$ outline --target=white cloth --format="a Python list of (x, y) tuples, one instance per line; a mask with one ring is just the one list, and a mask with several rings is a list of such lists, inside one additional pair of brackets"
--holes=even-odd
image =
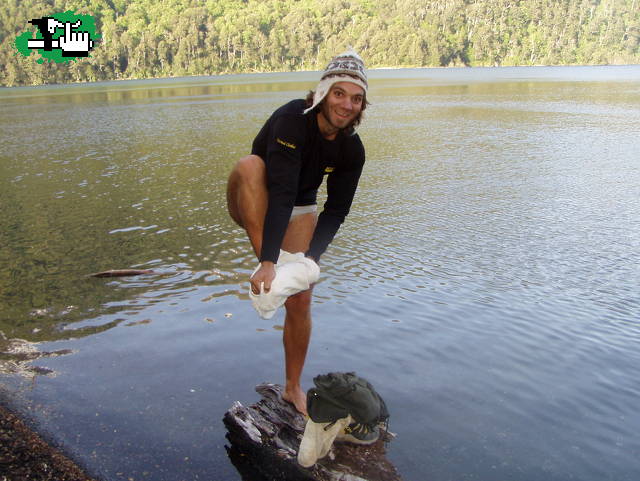
[(313, 466), (317, 460), (322, 458), (327, 455), (335, 439), (339, 434), (343, 433), (345, 428), (353, 421), (349, 414), (347, 417), (337, 420), (330, 428), (324, 429), (331, 423), (315, 423), (309, 418), (306, 424), (304, 434), (299, 449), (297, 458), (300, 465), (306, 468)]
[[(278, 261), (275, 266), (276, 274), (271, 286), (270, 291), (265, 293), (262, 284), (260, 294), (254, 294), (249, 287), (249, 293), (253, 306), (263, 319), (271, 319), (278, 308), (284, 304), (287, 298), (302, 291), (309, 289), (312, 284), (318, 281), (320, 274), (319, 265), (301, 252), (294, 254), (281, 250)], [(259, 264), (251, 276), (256, 273), (260, 266)]]

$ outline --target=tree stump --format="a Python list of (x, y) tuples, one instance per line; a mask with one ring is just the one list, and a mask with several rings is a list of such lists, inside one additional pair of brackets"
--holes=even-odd
[(256, 386), (256, 390), (263, 398), (256, 403), (246, 408), (237, 400), (225, 414), (223, 420), (228, 432), (226, 437), (232, 445), (227, 449), (232, 462), (245, 479), (257, 479), (296, 481), (402, 481), (395, 468), (385, 457), (385, 443), (391, 439), (391, 435), (383, 430), (380, 439), (372, 445), (364, 446), (335, 442), (329, 454), (320, 460), (312, 468), (304, 468), (297, 463), (297, 452), (302, 439), (306, 420), (293, 406), (282, 399), (283, 386), (275, 384), (265, 383)]

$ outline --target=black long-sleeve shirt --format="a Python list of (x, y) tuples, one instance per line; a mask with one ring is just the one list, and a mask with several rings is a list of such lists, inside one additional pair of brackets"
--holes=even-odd
[(265, 161), (266, 167), (268, 194), (268, 205), (264, 226), (260, 261), (277, 261), (281, 244), (285, 234), (293, 207), (315, 204), (318, 189), (327, 173), (327, 199), (318, 220), (307, 254), (317, 260), (326, 249), (349, 212), (365, 160), (365, 151), (358, 134), (346, 135), (339, 133), (333, 141), (325, 140), (319, 131), (316, 112), (302, 113), (306, 107), (305, 100), (299, 99), (288, 103), (276, 110), (264, 125), (253, 142), (252, 153), (259, 156)]

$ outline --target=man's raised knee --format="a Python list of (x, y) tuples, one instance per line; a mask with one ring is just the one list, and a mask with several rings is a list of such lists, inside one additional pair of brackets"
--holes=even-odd
[(261, 181), (264, 179), (266, 170), (264, 162), (261, 157), (251, 154), (240, 159), (237, 163), (234, 169), (237, 174), (244, 181)]

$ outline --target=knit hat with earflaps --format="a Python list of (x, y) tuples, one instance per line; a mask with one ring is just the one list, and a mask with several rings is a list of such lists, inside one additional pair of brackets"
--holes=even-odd
[(327, 66), (315, 90), (313, 100), (312, 106), (303, 111), (305, 114), (313, 110), (322, 101), (329, 91), (333, 84), (340, 82), (348, 82), (353, 83), (361, 87), (366, 94), (368, 88), (367, 77), (363, 60), (351, 47), (347, 51), (333, 58)]

